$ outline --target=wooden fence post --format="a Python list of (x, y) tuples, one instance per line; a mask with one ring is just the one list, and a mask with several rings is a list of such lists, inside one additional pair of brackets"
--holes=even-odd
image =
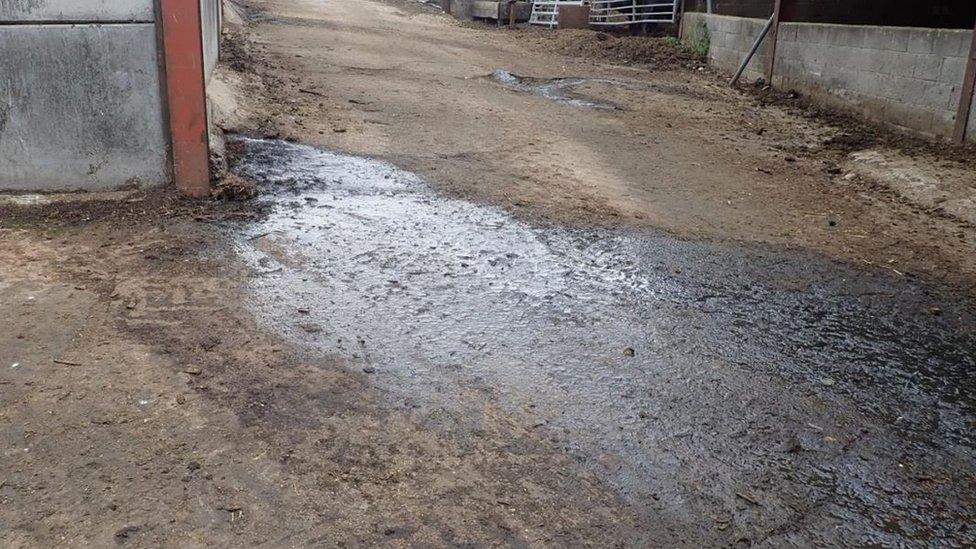
[(958, 108), (953, 138), (954, 142), (961, 145), (965, 142), (973, 102), (974, 92), (974, 88), (976, 88), (976, 24), (974, 24), (974, 31), (973, 35)]
[(685, 30), (685, 18), (686, 0), (680, 0), (680, 4), (678, 24), (678, 36), (679, 40), (684, 40)]
[(772, 86), (772, 80), (774, 72), (775, 63), (778, 38), (778, 32), (781, 12), (782, 0), (775, 0), (774, 9), (772, 17), (773, 21), (770, 31), (770, 53), (766, 69), (766, 85)]

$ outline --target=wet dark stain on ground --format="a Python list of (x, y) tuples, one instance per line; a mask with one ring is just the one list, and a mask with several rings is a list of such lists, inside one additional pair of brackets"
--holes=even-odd
[(620, 110), (620, 107), (612, 103), (581, 98), (572, 96), (573, 89), (589, 82), (613, 83), (617, 81), (576, 78), (543, 78), (523, 77), (501, 69), (496, 69), (489, 75), (490, 79), (501, 85), (513, 90), (530, 93), (563, 104), (572, 106), (608, 110)]
[(624, 110), (624, 107), (612, 102), (591, 97), (585, 88), (595, 86), (632, 91), (639, 91), (692, 98), (702, 100), (715, 100), (719, 99), (714, 93), (685, 85), (601, 78), (582, 78), (578, 77), (562, 78), (546, 78), (522, 76), (502, 69), (496, 69), (487, 77), (492, 81), (512, 90), (533, 94), (558, 103), (570, 106), (612, 111)]
[(976, 543), (974, 456), (976, 338), (972, 303), (940, 301), (927, 286), (892, 274), (866, 273), (801, 252), (684, 241), (651, 232), (532, 226), (494, 208), (437, 196), (420, 178), (381, 161), (327, 152), (297, 144), (241, 138), (246, 153), (235, 170), (259, 183), (274, 212), (261, 223), (227, 228), (240, 255), (252, 270), (248, 303), (261, 324), (314, 354), (337, 357), (367, 374), (375, 390), (437, 431), (476, 431), (480, 410), (456, 397), (462, 388), (477, 388), (598, 475), (650, 520), (665, 520), (699, 533), (690, 543), (715, 542), (724, 530), (753, 532), (750, 543), (783, 544), (891, 545)]

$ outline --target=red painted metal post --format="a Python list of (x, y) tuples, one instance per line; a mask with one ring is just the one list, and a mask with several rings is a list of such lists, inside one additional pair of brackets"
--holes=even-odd
[(782, 0), (775, 0), (772, 26), (770, 30), (770, 52), (766, 70), (766, 84), (772, 87), (772, 80), (774, 72), (775, 63), (778, 38), (778, 32), (781, 12)]
[(974, 92), (976, 88), (976, 25), (974, 25), (974, 31), (973, 35), (959, 103), (953, 137), (954, 142), (961, 145), (965, 142), (973, 102)]
[(174, 183), (181, 192), (191, 197), (206, 197), (210, 191), (208, 127), (203, 55), (203, 44), (200, 0), (160, 0), (167, 96), (172, 149)]

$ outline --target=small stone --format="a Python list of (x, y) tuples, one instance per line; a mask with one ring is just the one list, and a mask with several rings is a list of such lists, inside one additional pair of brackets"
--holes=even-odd
[(624, 355), (628, 357), (634, 357), (636, 353), (634, 348), (628, 347), (624, 349)]
[(362, 368), (362, 371), (367, 374), (374, 374), (376, 371), (376, 369), (372, 367), (366, 367)]
[(197, 376), (195, 375), (199, 375), (202, 373), (202, 369), (198, 367), (194, 366), (189, 366), (182, 371), (187, 374)]
[(135, 536), (139, 532), (140, 528), (139, 526), (133, 526), (129, 525), (131, 526), (126, 526), (118, 530), (114, 535), (115, 540), (119, 545), (123, 544), (130, 538)]

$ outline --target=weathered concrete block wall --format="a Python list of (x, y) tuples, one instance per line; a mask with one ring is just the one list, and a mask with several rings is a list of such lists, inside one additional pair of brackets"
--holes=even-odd
[[(961, 90), (972, 31), (961, 30), (790, 23), (782, 23), (780, 32), (773, 83), (782, 88), (795, 89), (830, 104), (848, 109), (901, 128), (933, 136), (946, 137), (952, 134)], [(764, 20), (694, 13), (689, 13), (685, 23), (689, 33), (699, 24), (709, 28), (712, 43), (709, 57), (715, 66), (734, 71), (763, 27)], [(746, 71), (746, 79), (758, 78), (764, 73), (770, 47), (767, 42)], [(969, 136), (973, 138), (974, 130), (970, 123)]]
[[(710, 42), (709, 59), (713, 64), (726, 70), (736, 70), (752, 46), (765, 24), (765, 20), (729, 16), (711, 15), (700, 13), (685, 13), (685, 40), (695, 40), (705, 28)], [(770, 42), (765, 40), (742, 76), (747, 80), (754, 80), (763, 76), (770, 51)]]
[(802, 89), (828, 102), (851, 107), (862, 113), (896, 126), (934, 136), (945, 137), (952, 135), (973, 31), (887, 27), (871, 27), (789, 23), (781, 26), (774, 83), (783, 87)]
[(168, 140), (165, 131), (153, 0), (0, 0), (0, 190), (91, 190), (116, 188), (133, 184), (147, 186), (169, 182)]

